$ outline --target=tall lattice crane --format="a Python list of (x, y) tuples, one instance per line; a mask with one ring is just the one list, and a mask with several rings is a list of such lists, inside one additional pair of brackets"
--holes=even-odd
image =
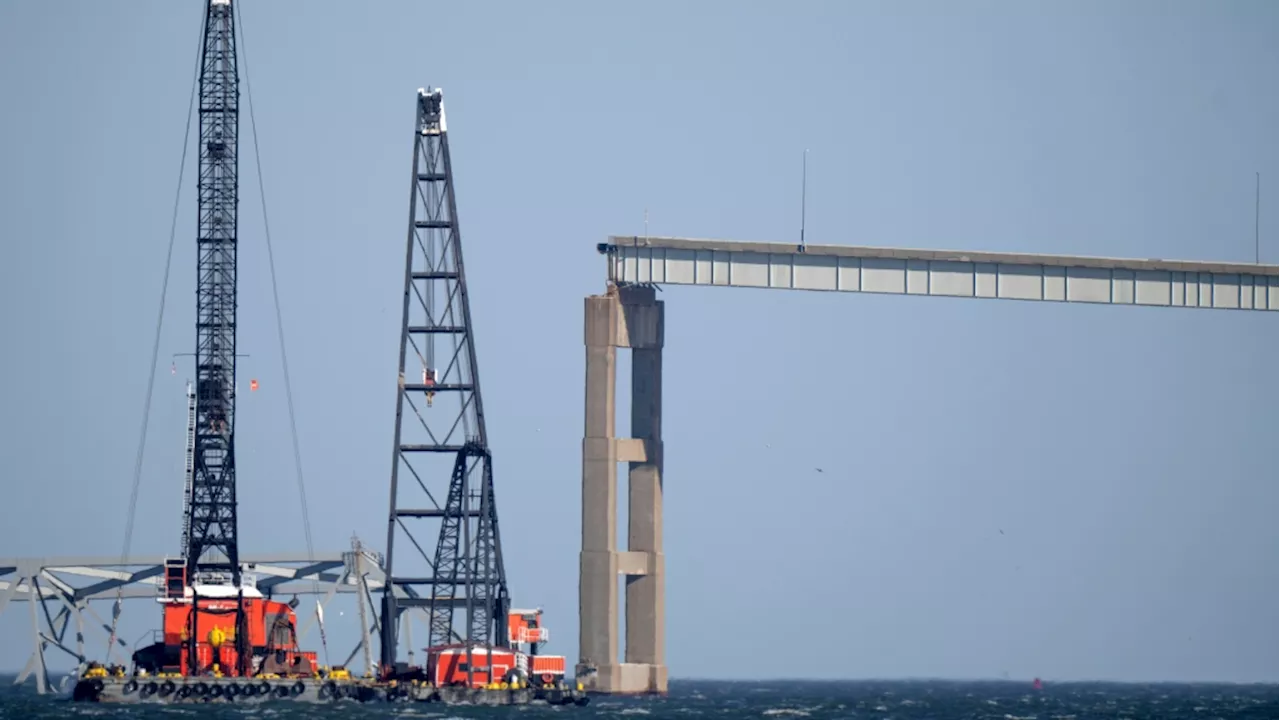
[[(198, 96), (199, 134), (197, 305), (195, 363), (196, 420), (190, 500), (186, 509), (186, 569), (190, 576), (222, 581), (238, 590), (236, 648), (240, 663), (249, 662), (238, 541), (235, 458), (235, 411), (237, 276), (239, 83), (233, 13), (230, 0), (207, 0)], [(197, 613), (191, 613), (190, 645), (193, 653), (199, 634)]]
[[(156, 674), (245, 676), (263, 674), (307, 677), (318, 671), (316, 653), (302, 650), (297, 643), (296, 598), (286, 603), (270, 600), (240, 567), (235, 446), (237, 337), (238, 166), (240, 77), (243, 49), (238, 50), (235, 29), (238, 19), (231, 0), (206, 0), (194, 95), (198, 112), (197, 314), (194, 382), (188, 385), (188, 427), (181, 553), (166, 560), (160, 598), (164, 616), (162, 638), (133, 652), (135, 668)], [(300, 462), (297, 471), (309, 557), (313, 555)], [(273, 288), (275, 275), (263, 192), (263, 223)], [(283, 328), (278, 327), (286, 397), (290, 395)], [(253, 153), (258, 151), (251, 94), (246, 91)], [(291, 399), (290, 420), (295, 456), (299, 454)], [(132, 522), (126, 529), (126, 553)], [(157, 324), (157, 346), (163, 312)], [(140, 471), (135, 476), (135, 499)], [(277, 299), (277, 321), (282, 327)]]
[[(384, 591), (382, 621), (382, 665), (389, 670), (396, 665), (398, 626), (404, 608), (421, 607), (429, 614), (429, 647), (463, 641), (470, 648), (508, 646), (507, 617), (509, 606), (493, 486), (491, 456), (487, 440), (452, 175), (442, 91), (418, 90), (406, 259), (386, 562), (389, 579)], [(424, 518), (440, 521), (434, 551), (430, 551), (430, 538), (418, 522)], [(466, 610), (462, 628), (455, 627), (456, 610)], [(397, 542), (398, 536), (410, 541), (407, 547)], [(397, 599), (395, 589), (406, 595)]]

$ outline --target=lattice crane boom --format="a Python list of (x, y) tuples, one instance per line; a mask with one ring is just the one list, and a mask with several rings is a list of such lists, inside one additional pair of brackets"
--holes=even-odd
[(230, 0), (209, 0), (207, 5), (199, 93), (199, 139), (197, 309), (195, 361), (197, 415), (192, 499), (188, 510), (191, 527), (186, 554), (189, 571), (224, 570), (239, 579), (234, 447), (235, 415), (238, 163), (238, 83), (233, 16)]
[[(200, 582), (226, 583), (237, 590), (235, 647), (242, 670), (247, 670), (250, 657), (239, 557), (235, 449), (236, 327), (237, 297), (239, 80), (235, 34), (235, 19), (230, 0), (207, 0), (198, 93), (199, 135), (196, 346), (195, 351), (195, 431), (191, 490), (187, 508), (185, 560), (194, 593), (193, 602), (198, 601)], [(188, 641), (192, 657), (202, 637), (197, 612), (190, 613)]]
[[(418, 91), (414, 132), (414, 153), (406, 257), (386, 563), (389, 580), (384, 594), (382, 621), (382, 665), (389, 670), (396, 664), (398, 627), (402, 610), (415, 607), (426, 611), (429, 621), (428, 647), (461, 641), (473, 646), (506, 646), (508, 598), (493, 487), (492, 460), (486, 432), (455, 197), (442, 91), (435, 89)], [(431, 531), (422, 527), (424, 519), (439, 521), (433, 549)], [(457, 610), (465, 613), (465, 622), (456, 623)], [(391, 590), (399, 588), (406, 596), (398, 598)]]

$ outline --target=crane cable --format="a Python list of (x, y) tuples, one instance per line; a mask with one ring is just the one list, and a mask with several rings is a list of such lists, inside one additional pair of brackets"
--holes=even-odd
[[(243, 62), (245, 86), (257, 179), (259, 188), (270, 274), (286, 398), (297, 481), (307, 549), (308, 564), (314, 566), (315, 559), (311, 529), (291, 385), (273, 249), (270, 232), (255, 117), (253, 106), (247, 55), (247, 46), (241, 14), (238, 3), (233, 5), (239, 32), (239, 53)], [(319, 579), (313, 572), (312, 581), (314, 594), (319, 594)], [(325, 656), (325, 664), (329, 665), (327, 645), (322, 628), (322, 643)], [(322, 617), (317, 604), (318, 619)]]
[[(122, 566), (127, 562), (130, 550), (145, 451), (158, 357), (174, 247), (181, 192), (188, 150), (197, 89), (199, 84), (200, 61), (203, 54), (203, 39), (207, 22), (206, 16), (202, 21), (190, 95), (186, 127), (183, 138), (180, 168), (172, 212), (171, 227), (157, 319), (154, 332), (153, 349), (145, 396), (141, 429), (128, 508), (124, 542), (120, 562)], [(116, 641), (118, 622), (121, 610), (124, 581), (117, 588), (107, 649), (108, 662)]]

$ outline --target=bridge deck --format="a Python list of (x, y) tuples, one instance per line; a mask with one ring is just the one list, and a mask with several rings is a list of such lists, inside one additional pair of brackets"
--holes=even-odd
[(1274, 311), (1280, 309), (1277, 265), (1089, 257), (850, 246), (806, 246), (802, 253), (796, 245), (655, 237), (648, 238), (615, 236), (597, 248), (609, 257), (609, 280), (619, 283), (697, 285), (1047, 301)]

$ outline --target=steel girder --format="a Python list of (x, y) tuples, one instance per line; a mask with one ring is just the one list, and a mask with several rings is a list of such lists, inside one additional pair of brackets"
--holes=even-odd
[[(113, 603), (118, 594), (124, 600), (155, 600), (163, 590), (164, 556), (140, 556), (127, 559), (81, 556), (10, 558), (0, 557), (0, 615), (14, 602), (28, 603), (31, 620), (32, 654), (15, 682), (22, 683), (34, 677), (38, 692), (44, 694), (52, 687), (46, 660), (46, 651), (57, 650), (82, 665), (96, 654), (86, 650), (86, 628), (100, 628), (106, 637), (110, 636), (111, 618), (98, 613), (91, 603)], [(256, 587), (265, 595), (322, 595), (322, 607), (337, 594), (363, 594), (367, 603), (386, 583), (382, 556), (364, 549), (357, 565), (354, 551), (317, 555), (313, 561), (300, 554), (256, 555), (241, 557), (241, 569), (246, 577), (256, 577)], [(426, 617), (427, 607), (432, 600), (392, 588), (404, 608)], [(316, 614), (300, 612), (300, 639), (315, 625)], [(118, 662), (127, 644), (117, 637), (113, 648)], [(465, 607), (465, 599), (435, 599), (437, 603), (448, 601)], [(376, 617), (369, 632), (380, 633), (380, 623)], [(363, 638), (349, 656), (353, 658), (363, 645)]]

